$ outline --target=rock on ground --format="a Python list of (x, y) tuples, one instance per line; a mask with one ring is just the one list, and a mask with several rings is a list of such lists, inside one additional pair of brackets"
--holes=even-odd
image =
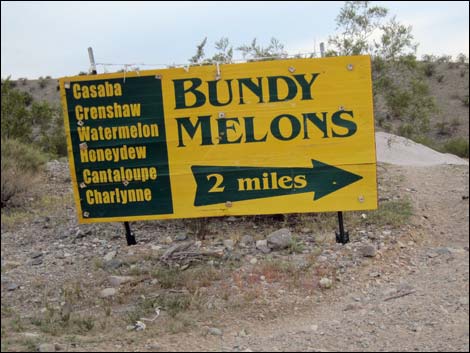
[(287, 248), (291, 242), (292, 238), (292, 234), (290, 230), (286, 228), (283, 228), (271, 233), (267, 238), (268, 247), (274, 250), (281, 250)]

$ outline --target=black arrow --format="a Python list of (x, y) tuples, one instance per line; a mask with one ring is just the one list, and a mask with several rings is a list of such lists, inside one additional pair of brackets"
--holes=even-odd
[(314, 192), (313, 200), (317, 200), (359, 180), (363, 177), (316, 160), (312, 160), (313, 168), (265, 167), (207, 166), (192, 166), (191, 168), (197, 184), (197, 190), (194, 205), (199, 206), (222, 203), (270, 197), (310, 192)]

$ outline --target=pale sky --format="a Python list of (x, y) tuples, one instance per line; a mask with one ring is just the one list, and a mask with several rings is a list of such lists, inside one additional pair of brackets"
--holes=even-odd
[[(187, 64), (189, 58), (195, 54), (197, 45), (207, 36), (206, 54), (213, 55), (214, 42), (226, 36), (234, 48), (249, 43), (256, 37), (260, 45), (267, 46), (271, 37), (275, 37), (283, 44), (290, 55), (313, 52), (320, 42), (325, 42), (328, 50), (327, 38), (335, 33), (336, 25), (335, 21), (343, 2), (162, 2), (49, 2), (1, 1), (1, 76), (16, 79), (20, 77), (35, 78), (42, 76), (60, 77), (74, 75), (90, 69), (87, 48), (92, 46), (96, 63), (136, 64), (142, 69), (162, 68), (172, 64)], [(447, 55), (469, 54), (469, 3), (465, 1), (431, 1), (427, 2), (411, 1), (378, 1), (371, 4), (384, 6), (402, 23), (414, 27), (412, 32), (418, 45), (418, 59), (422, 54)], [(107, 70), (111, 72), (123, 68), (122, 66), (108, 66)], [(241, 53), (235, 50), (234, 59), (242, 59)], [(98, 66), (98, 73), (103, 73), (103, 66)]]

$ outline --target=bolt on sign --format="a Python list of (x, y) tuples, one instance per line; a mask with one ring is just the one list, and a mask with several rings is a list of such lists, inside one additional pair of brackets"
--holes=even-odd
[(376, 164), (370, 58), (366, 56), (317, 58), (205, 66), (61, 78), (60, 83), (73, 186), (80, 223), (260, 214), (361, 210), (377, 208)]

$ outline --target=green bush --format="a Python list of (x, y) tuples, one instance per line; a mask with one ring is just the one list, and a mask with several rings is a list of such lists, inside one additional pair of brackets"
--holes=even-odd
[(450, 135), (452, 132), (452, 128), (451, 124), (445, 121), (440, 122), (436, 123), (437, 132), (438, 134), (443, 136)]
[(40, 140), (39, 143), (43, 151), (47, 153), (53, 157), (60, 157), (67, 156), (67, 147), (65, 131), (62, 119), (59, 117), (54, 119), (50, 128), (49, 132), (43, 135)]
[(461, 53), (457, 56), (457, 62), (461, 64), (469, 63), (468, 62), (468, 58), (465, 54)]
[(30, 119), (31, 114), (28, 105), (32, 103), (32, 98), (29, 94), (21, 92), (11, 86), (11, 82), (8, 77), (5, 81), (2, 78), (1, 93), (1, 134), (2, 138), (14, 138), (22, 140), (24, 142), (31, 142), (32, 126)]
[(398, 129), (398, 135), (408, 138), (411, 138), (416, 132), (414, 126), (408, 123), (406, 123), (401, 125), (400, 125)]
[(459, 137), (461, 138), (456, 138), (449, 140), (445, 144), (443, 148), (443, 151), (447, 153), (451, 153), (464, 158), (469, 158), (469, 144), (468, 139), (463, 138)]
[(38, 149), (14, 139), (2, 138), (1, 143), (1, 206), (2, 208), (10, 204), (11, 200), (32, 188), (42, 166), (46, 162), (46, 158)]
[(462, 98), (461, 99), (461, 100), (464, 105), (464, 106), (468, 107), (469, 105), (469, 95), (467, 95)]
[(428, 62), (424, 64), (423, 71), (426, 76), (429, 77), (433, 76), (436, 70), (435, 64), (432, 62)]
[(45, 88), (47, 84), (47, 79), (45, 79), (45, 78), (41, 76), (42, 77), (39, 77), (38, 81), (40, 88)]

